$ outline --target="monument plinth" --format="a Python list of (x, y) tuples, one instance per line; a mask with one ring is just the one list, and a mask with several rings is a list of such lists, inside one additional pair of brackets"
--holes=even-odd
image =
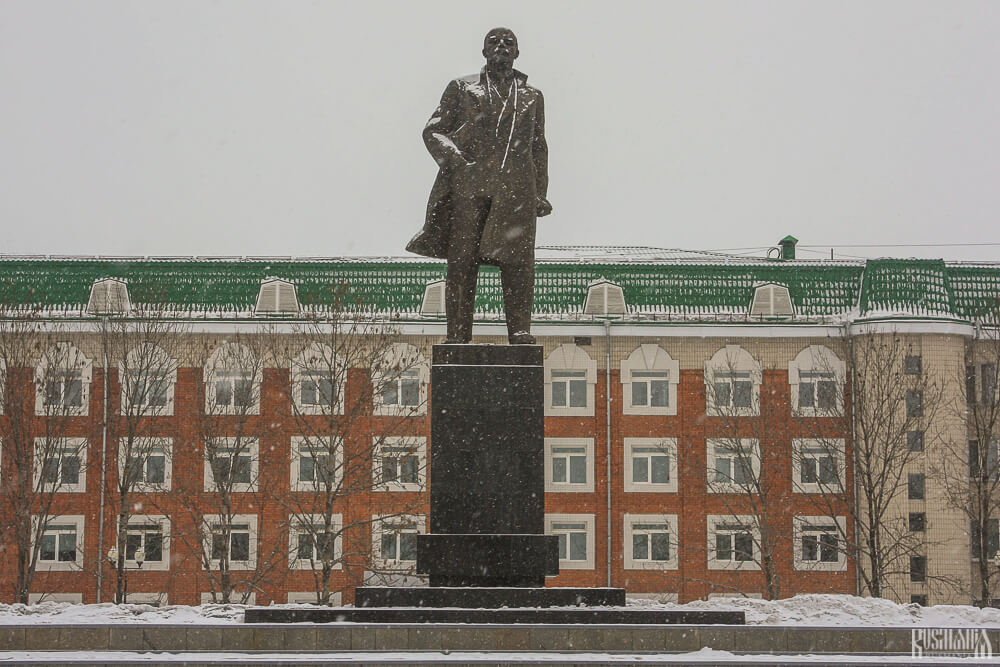
[(559, 573), (558, 537), (544, 535), (544, 384), (542, 347), (535, 345), (500, 346), (492, 345), (452, 344), (434, 346), (431, 377), (430, 508), (430, 534), (417, 536), (417, 573), (429, 576), (430, 587), (364, 587), (356, 590), (357, 607), (539, 607), (585, 605), (624, 605), (624, 589), (590, 588), (544, 588), (545, 578)]

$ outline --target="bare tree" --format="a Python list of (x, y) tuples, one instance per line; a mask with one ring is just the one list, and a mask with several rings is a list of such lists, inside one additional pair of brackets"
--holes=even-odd
[(162, 519), (135, 524), (134, 518), (147, 515), (146, 508), (155, 505), (149, 501), (149, 494), (166, 492), (171, 482), (173, 419), (160, 419), (174, 415), (174, 394), (178, 365), (187, 329), (184, 324), (153, 312), (126, 319), (122, 317), (103, 318), (99, 326), (102, 345), (111, 366), (117, 370), (117, 383), (109, 384), (113, 389), (108, 418), (108, 439), (116, 451), (115, 475), (105, 469), (110, 481), (109, 508), (116, 518), (114, 577), (116, 603), (126, 603), (128, 572), (137, 566), (136, 554), (141, 551), (148, 568), (164, 562), (169, 532)]
[(7, 552), (13, 561), (13, 599), (27, 604), (39, 565), (56, 569), (80, 569), (83, 545), (79, 541), (81, 525), (63, 526), (52, 511), (58, 493), (85, 489), (89, 421), (80, 418), (88, 414), (93, 364), (59, 327), (45, 320), (35, 308), (21, 306), (11, 285), (1, 285), (0, 290), (0, 387), (3, 413), (0, 417), (0, 438), (4, 479), (0, 489), (3, 541), (15, 548)]
[[(874, 597), (886, 597), (897, 593), (893, 581), (898, 576), (912, 575), (913, 560), (924, 557), (928, 543), (923, 533), (911, 530), (908, 516), (903, 510), (907, 497), (923, 498), (925, 482), (924, 474), (910, 472), (921, 459), (929, 424), (933, 423), (944, 403), (945, 383), (923, 368), (922, 357), (900, 335), (872, 333), (853, 336), (848, 342), (846, 403), (838, 401), (826, 405), (827, 416), (804, 424), (808, 447), (796, 452), (796, 464), (800, 471), (798, 484), (806, 488), (818, 515), (826, 516), (839, 534), (838, 542), (856, 564), (862, 591)], [(852, 456), (854, 494), (847, 486), (849, 481), (841, 466), (846, 463), (848, 439)], [(929, 579), (945, 579), (922, 572)], [(845, 500), (853, 495), (854, 501), (846, 504)]]
[(726, 515), (718, 519), (709, 534), (709, 560), (738, 569), (751, 565), (762, 572), (766, 599), (778, 599), (782, 593), (782, 577), (778, 561), (781, 549), (788, 543), (788, 536), (779, 523), (788, 512), (787, 498), (782, 497), (779, 485), (772, 478), (775, 466), (772, 443), (783, 439), (787, 435), (786, 418), (782, 411), (788, 407), (769, 396), (764, 399), (761, 395), (763, 376), (760, 366), (745, 350), (736, 346), (726, 346), (706, 366), (706, 399), (708, 415), (715, 415), (714, 424), (710, 423), (706, 444), (709, 458), (707, 487), (726, 509)]
[(176, 477), (170, 494), (158, 494), (176, 514), (171, 529), (172, 541), (184, 544), (189, 552), (197, 555), (209, 584), (211, 599), (216, 602), (248, 602), (266, 580), (280, 574), (280, 552), (275, 543), (260, 539), (265, 529), (261, 526), (274, 477), (262, 464), (260, 437), (267, 428), (261, 416), (262, 385), (266, 359), (260, 334), (236, 334), (221, 341), (207, 340), (197, 355), (204, 371), (203, 410), (198, 410), (193, 431), (187, 432), (175, 441), (175, 458), (201, 463), (202, 474)]
[[(292, 438), (290, 488), (275, 497), (287, 517), (290, 568), (310, 571), (318, 604), (330, 604), (336, 591), (334, 573), (345, 569), (353, 583), (393, 573), (412, 574), (412, 567), (399, 562), (413, 559), (413, 528), (407, 520), (423, 502), (426, 461), (425, 420), (413, 418), (425, 412), (429, 368), (417, 348), (400, 342), (395, 328), (350, 302), (345, 287), (335, 289), (330, 307), (312, 313), (282, 334), (273, 328), (267, 337), (270, 351), (281, 371), (280, 390), (296, 433)], [(372, 537), (378, 524), (379, 537)]]
[(975, 571), (973, 599), (977, 605), (989, 606), (996, 597), (1000, 582), (994, 558), (1000, 548), (1000, 531), (997, 524), (1000, 519), (1000, 458), (998, 454), (1000, 435), (1000, 396), (998, 392), (1000, 377), (1000, 334), (994, 326), (977, 327), (977, 336), (966, 344), (963, 368), (958, 369), (958, 397), (948, 410), (967, 425), (968, 440), (942, 442), (942, 456), (935, 457), (934, 475), (943, 485), (949, 506), (958, 511), (968, 522), (970, 529), (970, 542)]

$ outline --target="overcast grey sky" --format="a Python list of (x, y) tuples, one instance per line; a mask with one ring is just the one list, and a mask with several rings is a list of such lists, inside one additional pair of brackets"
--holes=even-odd
[[(1000, 1), (856, 1), (650, 2), (570, 1), (262, 2), (256, 1), (68, 2), (0, 0), (0, 253), (300, 255), (397, 255), (420, 226), (436, 168), (419, 135), (449, 79), (479, 70), (483, 34), (497, 24), (514, 28), (522, 50), (517, 65), (545, 93), (553, 215), (539, 221), (538, 243), (641, 245), (698, 249), (764, 247), (791, 233), (805, 244), (918, 243), (1000, 243)], [(894, 249), (838, 248), (838, 254), (1000, 259), (1000, 246)]]

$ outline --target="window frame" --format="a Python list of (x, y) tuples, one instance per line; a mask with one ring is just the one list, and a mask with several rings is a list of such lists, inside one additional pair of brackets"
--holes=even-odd
[[(320, 525), (324, 522), (324, 514), (298, 515), (289, 515), (289, 570), (314, 570), (318, 566), (321, 570), (323, 561), (321, 559), (305, 560), (299, 558), (298, 536), (303, 532), (310, 533), (302, 530), (302, 526), (306, 521), (315, 526)], [(331, 527), (334, 537), (334, 554), (331, 569), (336, 570), (342, 570), (343, 545), (343, 514), (331, 514)], [(312, 555), (316, 556), (316, 546), (315, 541), (312, 546)]]
[[(86, 492), (88, 454), (89, 444), (87, 438), (77, 437), (64, 437), (56, 438), (34, 437), (33, 466), (34, 472), (33, 481), (35, 488), (41, 489), (46, 493), (82, 493)], [(39, 450), (40, 444), (44, 450), (46, 444), (51, 445), (52, 454), (57, 448), (61, 452), (73, 452), (78, 460), (77, 483), (71, 484), (62, 482), (63, 466), (61, 462), (64, 457), (60, 455), (58, 468), (59, 481), (53, 483), (45, 482), (42, 478), (47, 458), (40, 455)]]
[[(205, 415), (260, 415), (260, 410), (262, 375), (261, 362), (246, 345), (234, 342), (227, 342), (219, 345), (208, 358), (203, 369), (203, 382), (205, 390)], [(252, 403), (245, 406), (235, 404), (237, 375), (249, 380)], [(216, 402), (218, 381), (231, 379), (234, 383), (231, 390), (233, 404), (220, 404)]]
[[(544, 438), (544, 459), (545, 463), (544, 474), (546, 492), (563, 493), (592, 493), (594, 489), (595, 457), (594, 438)], [(562, 482), (554, 482), (553, 466), (557, 448), (583, 448), (585, 459), (585, 468), (587, 475), (586, 483)], [(567, 478), (571, 469), (567, 465)]]
[[(89, 415), (90, 389), (92, 381), (93, 363), (79, 348), (68, 342), (59, 342), (43, 352), (34, 372), (35, 392), (35, 416), (85, 416)], [(49, 380), (56, 377), (65, 377), (78, 375), (81, 383), (80, 406), (69, 406), (63, 405), (54, 412), (47, 406), (47, 385)], [(65, 402), (65, 382), (61, 394)]]
[(165, 391), (165, 405), (157, 406), (148, 403), (132, 404), (136, 414), (142, 416), (174, 416), (174, 410), (178, 363), (159, 347), (151, 343), (139, 344), (129, 352), (125, 360), (119, 363), (120, 395), (120, 415), (126, 415), (130, 406), (128, 391), (134, 381), (148, 380), (140, 374), (131, 371), (139, 366), (146, 366), (145, 371), (154, 370), (158, 372), (148, 375), (162, 378), (166, 384)]
[[(426, 534), (426, 515), (421, 515), (407, 514), (403, 515), (376, 515), (372, 517), (372, 561), (379, 570), (396, 573), (413, 574), (416, 569), (416, 556), (413, 560), (385, 559), (382, 552), (382, 536), (386, 526), (393, 527), (395, 533), (406, 533), (419, 535)], [(395, 551), (399, 552), (399, 543), (397, 539)]]
[[(791, 393), (790, 402), (793, 415), (799, 417), (838, 417), (844, 415), (844, 394), (846, 383), (846, 362), (828, 347), (821, 345), (809, 345), (801, 350), (798, 354), (788, 365), (788, 379)], [(814, 393), (814, 403), (812, 407), (799, 405), (801, 397), (802, 386), (809, 375), (818, 373), (829, 374), (835, 384), (834, 406), (831, 411), (818, 406), (819, 393), (818, 388), (819, 378), (816, 378)]]
[[(258, 516), (254, 514), (235, 514), (230, 517), (229, 526), (246, 524), (249, 537), (248, 561), (234, 561), (230, 558), (228, 567), (229, 571), (244, 571), (255, 570), (257, 566), (259, 533), (258, 528)], [(212, 559), (214, 541), (215, 527), (223, 525), (223, 516), (216, 514), (208, 514), (202, 516), (202, 522), (204, 526), (203, 543), (210, 570), (220, 570), (220, 559)], [(229, 555), (232, 551), (232, 538), (233, 532), (231, 528), (230, 534)]]
[[(314, 341), (305, 346), (289, 364), (292, 409), (301, 415), (319, 415), (344, 414), (344, 406), (347, 370), (343, 364), (345, 360), (340, 359), (334, 350), (328, 345)], [(335, 393), (330, 404), (303, 404), (302, 399), (302, 382), (317, 377), (328, 378)]]
[(595, 514), (585, 514), (545, 513), (544, 518), (544, 535), (558, 535), (562, 533), (554, 529), (555, 524), (583, 524), (586, 531), (586, 540), (587, 558), (583, 560), (559, 559), (559, 570), (595, 570), (595, 547), (596, 543), (595, 532)]
[[(750, 456), (750, 470), (753, 476), (752, 480), (759, 480), (761, 472), (761, 453), (759, 440), (752, 438), (707, 438), (706, 443), (707, 469), (707, 493), (712, 494), (721, 494), (744, 493), (748, 490), (747, 483), (718, 481), (714, 480), (717, 469), (718, 448), (723, 448), (732, 451), (731, 443), (735, 440), (739, 440), (741, 449), (746, 450), (749, 442)], [(739, 459), (746, 459), (744, 455)]]
[[(260, 442), (258, 438), (240, 437), (218, 437), (210, 439), (215, 443), (222, 443), (225, 448), (231, 451), (236, 442), (242, 443), (239, 452), (247, 451), (250, 459), (250, 479), (249, 483), (235, 482), (230, 485), (230, 493), (252, 493), (258, 491), (259, 473), (259, 450)], [(204, 468), (204, 492), (219, 492), (219, 487), (216, 482), (212, 468), (212, 460), (209, 455), (210, 445), (206, 441), (203, 454)], [(219, 444), (215, 444), (216, 450), (217, 457)]]
[[(145, 456), (143, 471), (144, 480), (134, 482), (131, 487), (133, 491), (143, 493), (153, 493), (170, 491), (172, 487), (172, 459), (173, 439), (165, 437), (138, 437), (133, 440), (148, 442), (148, 445), (143, 445)], [(158, 451), (163, 453), (164, 461), (164, 483), (150, 483), (145, 481), (148, 471), (146, 467), (149, 457)], [(123, 451), (125, 438), (120, 438), (117, 455), (118, 473), (120, 477), (125, 475), (128, 463)]]
[[(38, 555), (36, 559), (36, 571), (45, 572), (74, 571), (82, 571), (85, 563), (85, 529), (86, 521), (84, 515), (33, 515), (32, 544), (33, 549), (38, 548)], [(62, 561), (58, 559), (59, 545), (58, 536), (56, 543), (56, 557), (54, 561), (42, 560), (41, 547), (34, 541), (43, 538), (50, 532), (61, 534), (68, 532), (60, 528), (70, 525), (74, 526), (75, 544), (75, 559), (71, 561)], [(44, 520), (44, 529), (38, 529)], [(61, 530), (53, 530), (57, 527)]]
[[(678, 455), (677, 438), (642, 438), (624, 437), (624, 463), (623, 467), (624, 481), (624, 492), (629, 493), (676, 493), (678, 489)], [(634, 480), (634, 473), (633, 460), (635, 456), (635, 450), (639, 448), (655, 448), (661, 451), (668, 459), (668, 472), (670, 481), (666, 483), (638, 482)]]
[[(793, 455), (792, 464), (792, 487), (793, 493), (805, 494), (832, 493), (838, 494), (846, 492), (846, 439), (840, 438), (825, 439), (809, 438), (792, 438), (792, 451)], [(832, 453), (836, 455), (836, 466), (839, 488), (819, 481), (815, 482), (803, 482), (802, 477), (802, 462), (807, 455), (803, 450), (811, 447), (822, 450), (822, 453)], [(817, 465), (817, 471), (822, 470), (821, 466)], [(809, 443), (819, 443), (813, 446)]]
[[(795, 570), (806, 571), (843, 572), (847, 570), (847, 556), (843, 537), (846, 533), (846, 516), (800, 516), (793, 516), (793, 561)], [(819, 560), (813, 561), (807, 561), (802, 558), (802, 540), (806, 532), (821, 534), (835, 534), (837, 541), (837, 560), (832, 562)], [(820, 540), (817, 544), (818, 549), (822, 550), (822, 544)], [(814, 528), (825, 528), (822, 532)], [(823, 558), (820, 551), (819, 559)]]
[[(595, 387), (597, 380), (597, 363), (583, 348), (571, 343), (564, 343), (551, 352), (544, 362), (544, 416), (593, 416), (595, 412)], [(586, 405), (581, 407), (565, 406), (554, 406), (553, 401), (553, 371), (583, 371), (586, 384)]]
[(343, 442), (339, 440), (335, 446), (331, 445), (331, 437), (292, 436), (290, 446), (290, 466), (289, 489), (293, 492), (310, 492), (325, 491), (319, 479), (313, 482), (301, 480), (301, 462), (304, 457), (302, 453), (314, 450), (329, 452), (332, 446), (334, 460), (333, 467), (333, 477), (334, 489), (339, 486), (343, 478)]
[[(164, 515), (150, 515), (138, 514), (129, 516), (127, 534), (138, 533), (139, 531), (133, 530), (132, 526), (149, 526), (155, 524), (160, 527), (162, 558), (160, 562), (145, 560), (141, 569), (148, 571), (169, 571), (171, 562), (170, 551), (170, 518)], [(126, 559), (125, 564), (129, 569), (139, 569), (138, 563), (133, 559)], [(147, 533), (153, 531), (143, 531), (142, 547), (145, 551)]]
[[(714, 354), (710, 360), (704, 362), (704, 378), (706, 394), (706, 414), (710, 416), (758, 416), (760, 411), (760, 387), (762, 380), (762, 372), (760, 364), (749, 352), (739, 345), (726, 345)], [(749, 406), (736, 406), (732, 404), (735, 397), (735, 385), (730, 392), (730, 405), (722, 406), (717, 404), (715, 386), (717, 379), (729, 379), (732, 386), (736, 378), (726, 377), (736, 373), (748, 374), (751, 393)]]
[[(400, 342), (391, 345), (385, 352), (375, 370), (373, 382), (375, 388), (384, 387), (387, 382), (401, 382), (401, 373), (414, 373), (418, 384), (418, 403), (414, 407), (397, 403), (389, 404), (383, 402), (384, 394), (375, 391), (373, 395), (373, 414), (378, 415), (424, 415), (427, 411), (427, 397), (430, 380), (430, 367), (420, 349), (410, 343)], [(397, 384), (397, 396), (401, 395), (401, 386)], [(404, 365), (402, 371), (390, 370)]]
[[(427, 489), (427, 438), (423, 436), (392, 436), (394, 437), (373, 438), (373, 444), (374, 454), (372, 462), (372, 472), (375, 483), (372, 490), (379, 492), (419, 492)], [(404, 482), (396, 480), (386, 481), (382, 479), (383, 461), (386, 449), (394, 449), (409, 450), (413, 452), (408, 455), (417, 457), (417, 482)]]
[[(625, 513), (623, 517), (624, 541), (624, 562), (623, 569), (628, 570), (678, 570), (679, 557), (678, 520), (677, 514), (633, 514)], [(669, 542), (670, 558), (662, 561), (635, 558), (633, 538), (635, 534), (637, 525), (648, 525), (646, 524), (666, 525)]]
[[(735, 570), (760, 571), (761, 545), (760, 529), (752, 515), (721, 515), (713, 514), (706, 517), (707, 527), (707, 569), (712, 570)], [(740, 532), (750, 533), (752, 541), (752, 552), (750, 560), (741, 561), (733, 560), (723, 561), (714, 557), (717, 551), (716, 536), (721, 532), (736, 534)], [(742, 525), (746, 530), (738, 531), (726, 529), (719, 531), (722, 526)], [(735, 553), (735, 542), (730, 550)]]
[[(655, 344), (642, 344), (620, 363), (620, 378), (623, 394), (622, 407), (624, 415), (665, 415), (672, 416), (677, 414), (677, 390), (679, 382), (679, 362), (675, 360), (661, 347)], [(638, 372), (662, 372), (666, 374), (668, 406), (633, 405), (633, 384), (636, 380), (633, 375)], [(652, 393), (648, 390), (647, 397), (651, 400)]]

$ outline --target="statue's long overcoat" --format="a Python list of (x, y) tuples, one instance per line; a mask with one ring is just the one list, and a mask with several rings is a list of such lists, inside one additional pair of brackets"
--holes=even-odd
[(474, 225), (474, 220), (458, 220), (453, 214), (455, 197), (489, 196), (493, 202), (479, 241), (479, 262), (488, 264), (533, 262), (537, 198), (547, 196), (547, 147), (544, 135), (544, 106), (542, 92), (526, 84), (526, 76), (515, 70), (513, 88), (500, 92), (489, 82), (485, 69), (479, 74), (454, 80), (447, 86), (440, 103), (424, 129), (423, 136), (427, 148), (440, 167), (429, 198), (424, 227), (407, 245), (407, 251), (431, 257), (446, 258), (454, 225)]

